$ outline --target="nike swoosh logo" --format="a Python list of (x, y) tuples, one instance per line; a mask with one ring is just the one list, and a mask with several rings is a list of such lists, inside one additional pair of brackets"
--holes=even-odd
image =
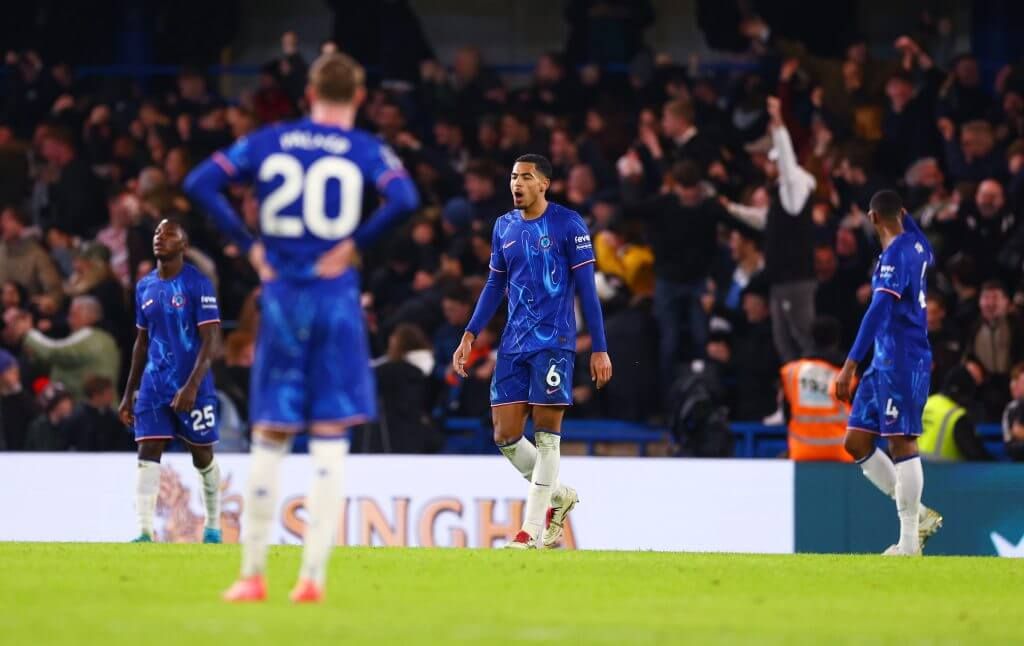
[(518, 241), (514, 240), (503, 245), (502, 249), (506, 249), (514, 245)]
[(552, 388), (554, 389), (549, 389), (546, 391), (548, 395), (554, 394), (555, 393), (559, 391), (559, 388)]

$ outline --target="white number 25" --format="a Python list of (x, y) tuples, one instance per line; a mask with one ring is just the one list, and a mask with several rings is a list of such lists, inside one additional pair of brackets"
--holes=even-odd
[[(321, 239), (338, 240), (351, 234), (360, 223), (363, 193), (363, 176), (359, 167), (352, 161), (339, 157), (323, 157), (316, 161), (304, 172), (302, 165), (295, 157), (282, 153), (276, 153), (267, 157), (261, 165), (258, 174), (261, 181), (268, 182), (279, 176), (284, 181), (263, 200), (260, 209), (261, 232), (274, 237), (300, 238), (307, 229)], [(332, 179), (339, 184), (331, 190), (340, 190), (340, 209), (337, 217), (329, 217), (325, 208), (327, 190)], [(301, 194), (301, 199), (297, 212), (282, 212), (298, 200)]]
[(208, 405), (201, 409), (192, 410), (190, 414), (191, 415), (192, 429), (195, 431), (201, 431), (211, 429), (215, 426), (215, 414), (213, 405)]

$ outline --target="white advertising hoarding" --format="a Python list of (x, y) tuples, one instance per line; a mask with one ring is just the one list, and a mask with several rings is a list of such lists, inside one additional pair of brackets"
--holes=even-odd
[[(570, 517), (565, 546), (578, 549), (631, 549), (788, 553), (794, 550), (794, 470), (787, 461), (705, 460), (567, 457), (562, 460), (561, 479), (578, 490), (582, 501)], [(520, 526), (527, 485), (501, 456), (357, 456), (346, 459), (346, 488), (338, 544), (497, 547), (513, 536)], [(0, 454), (0, 541), (125, 541), (137, 535), (134, 508), (135, 458), (129, 454), (6, 454)], [(156, 531), (160, 541), (193, 541), (202, 533), (203, 514), (198, 477), (187, 455), (164, 456)], [(274, 540), (279, 543), (300, 543), (306, 522), (304, 496), (312, 475), (308, 455), (293, 455), (283, 462)], [(237, 542), (249, 456), (232, 454), (219, 456), (223, 480), (223, 528), (226, 541)]]

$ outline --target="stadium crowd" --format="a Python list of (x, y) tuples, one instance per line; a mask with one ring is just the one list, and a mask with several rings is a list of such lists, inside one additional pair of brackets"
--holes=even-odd
[[(578, 373), (571, 416), (669, 421), (687, 378), (698, 371), (733, 420), (762, 420), (778, 413), (778, 373), (782, 362), (825, 351), (811, 333), (816, 318), (837, 321), (841, 348), (848, 348), (871, 293), (870, 276), (879, 249), (866, 215), (873, 192), (895, 186), (937, 250), (926, 301), (934, 358), (933, 391), (964, 370), (971, 375), (970, 411), (977, 421), (999, 421), (1012, 396), (1024, 396), (1024, 226), (1015, 214), (1024, 209), (1024, 67), (1007, 66), (987, 85), (970, 53), (953, 56), (941, 30), (901, 36), (885, 59), (873, 59), (864, 40), (853, 40), (841, 59), (816, 56), (754, 17), (738, 26), (755, 66), (710, 74), (695, 60), (682, 65), (643, 46), (642, 32), (654, 17), (643, 3), (611, 4), (622, 12), (620, 46), (611, 59), (591, 40), (577, 38), (567, 54), (545, 53), (523, 84), (494, 73), (474, 47), (461, 48), (452, 61), (437, 61), (422, 34), (395, 78), (378, 69), (359, 122), (391, 145), (419, 186), (424, 206), (402, 230), (363, 259), (364, 306), (373, 336), (379, 390), (392, 451), (438, 451), (445, 416), (485, 417), (500, 320), (481, 335), (465, 380), (454, 375), (449, 363), (486, 277), (492, 223), (511, 206), (505, 182), (513, 159), (527, 152), (543, 152), (554, 166), (550, 198), (580, 212), (591, 226), (615, 379), (599, 393)], [(108, 450), (132, 448), (111, 407), (123, 385), (133, 334), (133, 284), (153, 268), (151, 236), (161, 218), (178, 218), (189, 230), (188, 259), (215, 282), (228, 328), (214, 371), (222, 406), (222, 449), (244, 448), (248, 384), (258, 312), (258, 279), (242, 255), (217, 235), (181, 191), (191, 165), (263, 124), (301, 116), (306, 65), (295, 33), (286, 33), (279, 57), (262, 67), (256, 90), (222, 98), (203, 72), (187, 67), (168, 85), (120, 85), (77, 78), (69, 65), (49, 65), (32, 51), (7, 53), (0, 119), (0, 271), (4, 350), (0, 351), (0, 450)], [(806, 182), (805, 199), (787, 210), (811, 209), (814, 234), (780, 239), (765, 228), (778, 199), (779, 168), (790, 164)], [(1024, 458), (1024, 407), (1013, 406), (1006, 437), (1013, 454)], [(254, 231), (259, 208), (251, 191), (240, 186), (229, 195)], [(788, 155), (773, 138), (768, 98), (774, 96), (795, 155)], [(581, 334), (577, 351), (587, 353), (589, 340)]]

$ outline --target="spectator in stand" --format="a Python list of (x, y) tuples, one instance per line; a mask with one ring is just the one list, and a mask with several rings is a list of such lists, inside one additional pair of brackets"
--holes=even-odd
[[(738, 420), (759, 421), (772, 415), (778, 408), (776, 384), (781, 364), (773, 343), (772, 320), (770, 316), (770, 287), (763, 276), (759, 275), (753, 278), (742, 293), (743, 323), (735, 337), (733, 363), (736, 382), (736, 405), (731, 414), (732, 418)], [(766, 388), (767, 383), (773, 387)]]
[(285, 31), (281, 37), (281, 52), (273, 62), (275, 66), (278, 79), (281, 86), (295, 104), (299, 104), (303, 101), (307, 79), (308, 65), (299, 50), (299, 43), (297, 34), (293, 31)]
[(716, 303), (728, 313), (737, 314), (742, 310), (742, 294), (753, 278), (764, 270), (763, 233), (743, 223), (736, 223), (729, 234), (729, 248), (733, 268), (730, 275), (721, 277), (715, 281), (718, 292)]
[(121, 423), (114, 409), (115, 400), (113, 383), (107, 377), (91, 376), (83, 384), (84, 399), (76, 405), (73, 413), (68, 422), (71, 435), (71, 443), (77, 451), (92, 452), (121, 451), (134, 451), (135, 443), (131, 433)]
[(1019, 462), (1024, 461), (1024, 363), (1016, 363), (1011, 371), (1011, 376), (1009, 388), (1011, 400), (1004, 410), (1002, 418), (1002, 426), (1003, 438), (1007, 453), (1012, 460)]
[(1010, 308), (1010, 301), (1005, 287), (999, 281), (987, 281), (982, 286), (979, 300), (980, 316), (968, 330), (966, 352), (977, 358), (986, 371), (985, 381), (980, 386), (978, 396), (985, 408), (985, 421), (998, 420), (1006, 403), (1010, 370), (1013, 365), (1024, 359), (1024, 323)]
[(132, 322), (126, 303), (126, 296), (123, 286), (114, 274), (110, 264), (111, 251), (99, 243), (92, 242), (81, 245), (73, 262), (74, 270), (65, 287), (66, 294), (72, 298), (86, 294), (96, 299), (100, 306), (104, 315), (99, 325), (116, 338), (121, 346), (131, 343), (134, 336), (131, 330)]
[(109, 224), (97, 234), (96, 241), (111, 251), (110, 266), (115, 276), (123, 287), (129, 287), (131, 283), (131, 266), (128, 242), (130, 228), (139, 215), (139, 206), (138, 199), (132, 194), (128, 192), (119, 192), (108, 199)]
[(990, 110), (991, 100), (986, 90), (981, 87), (981, 77), (977, 59), (969, 54), (964, 54), (951, 61), (951, 71), (939, 91), (938, 100), (938, 112), (958, 124), (964, 124), (973, 120), (984, 119)]
[(999, 268), (1000, 252), (1019, 227), (1016, 215), (1007, 208), (1003, 187), (996, 179), (986, 179), (979, 184), (972, 204), (962, 205), (958, 217), (959, 226), (948, 232), (959, 242), (958, 248), (974, 259), (977, 267), (983, 279), (1003, 278)]
[[(397, 326), (389, 338), (386, 361), (377, 366), (375, 371), (381, 397), (381, 433), (379, 450), (390, 453), (436, 453), (441, 447), (444, 438), (436, 429), (430, 416), (429, 379), (435, 368), (434, 354), (424, 333), (415, 325), (404, 323)], [(372, 441), (371, 446), (378, 444)]]
[(435, 332), (433, 345), (434, 353), (434, 376), (438, 379), (443, 381), (452, 370), (450, 361), (461, 340), (463, 334), (473, 312), (474, 300), (468, 289), (460, 283), (447, 289), (442, 297), (442, 308), (444, 316), (444, 321)]
[(48, 207), (40, 216), (40, 222), (45, 225), (53, 225), (62, 230), (84, 238), (92, 237), (104, 224), (104, 201), (102, 185), (85, 159), (78, 154), (73, 138), (67, 131), (60, 128), (52, 128), (42, 140), (42, 155), (57, 173), (55, 179), (48, 187)]
[(21, 205), (27, 196), (29, 185), (29, 160), (27, 147), (15, 138), (15, 133), (9, 124), (4, 123), (0, 119), (0, 204), (8, 204)]
[(19, 451), (24, 449), (28, 426), (37, 414), (35, 399), (22, 383), (21, 371), (18, 362), (13, 355), (5, 350), (0, 349), (0, 450)]
[(620, 218), (613, 218), (606, 229), (597, 232), (594, 238), (594, 249), (596, 260), (596, 270), (606, 277), (613, 277), (621, 280), (630, 295), (646, 298), (652, 297), (655, 292), (654, 254), (651, 246), (643, 243), (634, 223), (628, 222)]
[[(701, 301), (707, 289), (707, 278), (717, 247), (717, 224), (725, 218), (724, 209), (714, 200), (704, 196), (699, 167), (692, 162), (678, 162), (672, 169), (666, 181), (667, 191), (655, 197), (627, 204), (624, 215), (645, 222), (655, 258), (654, 267), (655, 280), (654, 313), (658, 323), (660, 344), (659, 349), (661, 388), (666, 394), (674, 381), (677, 363), (681, 360), (704, 357), (708, 334), (707, 316)], [(625, 178), (627, 183), (624, 190), (628, 190), (630, 180)]]
[(510, 204), (506, 193), (497, 191), (496, 170), (492, 164), (483, 160), (475, 160), (468, 163), (465, 175), (464, 186), (466, 196), (454, 198), (445, 207), (445, 220), (457, 230), (469, 229), (489, 232), (495, 220), (509, 209)]
[(20, 344), (31, 359), (49, 368), (51, 379), (62, 383), (74, 399), (79, 400), (84, 396), (84, 382), (89, 375), (106, 377), (113, 383), (118, 383), (120, 365), (120, 351), (112, 335), (96, 326), (104, 318), (100, 303), (93, 296), (78, 296), (72, 301), (68, 317), (71, 335), (64, 339), (55, 340), (32, 328), (32, 315), (22, 310), (8, 310), (4, 315), (5, 337)]
[(963, 346), (960, 332), (949, 318), (945, 297), (939, 291), (929, 290), (926, 299), (926, 312), (929, 344), (932, 350), (933, 362), (931, 376), (931, 393), (937, 392), (940, 386), (945, 380), (950, 371), (958, 365), (963, 354)]
[(60, 382), (51, 382), (44, 387), (38, 398), (39, 408), (43, 411), (29, 426), (27, 431), (24, 450), (55, 452), (65, 451), (72, 447), (72, 432), (68, 422), (73, 413), (74, 403), (72, 395)]
[(913, 162), (922, 158), (937, 155), (939, 151), (938, 138), (933, 125), (934, 119), (933, 112), (934, 92), (925, 87), (915, 93), (914, 80), (908, 73), (901, 72), (891, 76), (886, 85), (887, 106), (882, 122), (882, 137), (876, 155), (880, 169), (889, 177), (901, 176)]
[(25, 288), (31, 297), (46, 295), (58, 305), (63, 302), (63, 292), (60, 276), (55, 265), (43, 247), (28, 232), (29, 219), (24, 212), (14, 206), (5, 206), (0, 214), (0, 281), (12, 280)]
[(938, 126), (944, 142), (945, 161), (948, 174), (953, 181), (968, 181), (979, 182), (986, 178), (1002, 176), (1006, 161), (996, 148), (995, 136), (991, 124), (983, 120), (970, 121), (962, 125), (959, 143), (956, 138), (956, 126), (952, 120), (946, 117), (938, 119)]

